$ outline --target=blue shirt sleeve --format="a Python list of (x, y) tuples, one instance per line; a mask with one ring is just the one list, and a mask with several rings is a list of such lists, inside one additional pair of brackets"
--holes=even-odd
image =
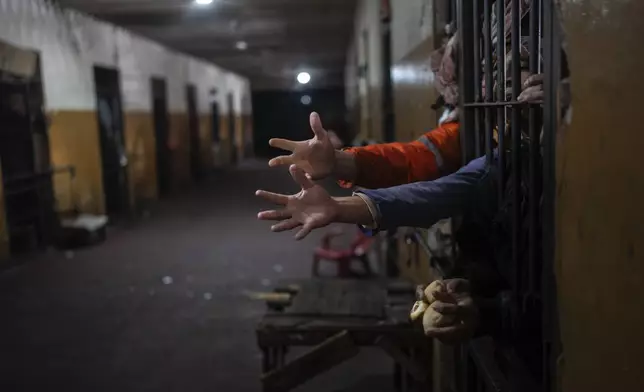
[(433, 181), (419, 182), (383, 189), (359, 191), (371, 199), (378, 211), (379, 217), (379, 230), (393, 229), (399, 227), (414, 227), (429, 228), (440, 220), (480, 209), (486, 210), (497, 204), (492, 200), (495, 196), (494, 177), (491, 166), (486, 163), (486, 158), (482, 157), (472, 161), (457, 172)]

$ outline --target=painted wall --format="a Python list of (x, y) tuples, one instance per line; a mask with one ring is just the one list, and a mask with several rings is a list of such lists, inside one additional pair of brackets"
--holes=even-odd
[[(382, 140), (381, 94), (382, 84), (382, 62), (380, 14), (380, 1), (361, 0), (357, 6), (354, 34), (347, 53), (348, 62), (345, 71), (345, 99), (352, 125), (354, 135), (361, 140), (371, 139)], [(362, 76), (358, 75), (359, 67), (367, 66), (366, 71)]]
[(643, 354), (644, 342), (644, 314), (640, 311), (644, 305), (642, 290), (644, 283), (644, 225), (644, 177), (640, 168), (644, 139), (638, 117), (644, 97), (644, 79), (641, 74), (644, 64), (641, 41), (644, 31), (641, 17), (644, 13), (644, 2), (636, 0), (609, 1), (561, 0), (571, 75), (572, 100), (574, 111), (571, 123), (559, 133), (557, 144), (556, 255), (562, 334), (565, 356), (562, 378), (564, 391), (635, 391), (644, 389)]
[(434, 0), (392, 0), (391, 4), (392, 18), (391, 22), (392, 38), (392, 57), (394, 63), (398, 62), (404, 58), (426, 39), (434, 35)]
[[(175, 180), (179, 186), (190, 180), (189, 162), (190, 158), (185, 86), (190, 82), (197, 87), (198, 97), (197, 101), (200, 118), (209, 122), (210, 102), (210, 90), (216, 87), (219, 92), (216, 96), (223, 119), (229, 109), (225, 101), (226, 94), (231, 91), (234, 96), (233, 110), (237, 118), (248, 115), (249, 107), (242, 110), (242, 97), (249, 94), (250, 87), (247, 80), (213, 65), (169, 50), (156, 43), (137, 36), (125, 30), (70, 10), (63, 10), (40, 0), (0, 0), (0, 39), (17, 46), (40, 51), (46, 104), (51, 120), (50, 130), (52, 165), (74, 165), (77, 169), (74, 198), (69, 192), (68, 179), (55, 179), (56, 195), (61, 208), (74, 204), (83, 211), (99, 213), (104, 211), (98, 128), (95, 112), (96, 102), (93, 77), (93, 65), (99, 65), (120, 69), (126, 139), (132, 195), (132, 199), (156, 197), (155, 143), (151, 109), (150, 76), (157, 76), (167, 79), (170, 120), (170, 138), (172, 143)], [(200, 123), (204, 163), (212, 166), (211, 132)]]
[[(425, 103), (432, 104), (436, 97), (431, 85), (433, 77), (427, 63), (429, 54), (435, 47), (435, 29), (442, 28), (444, 16), (441, 2), (430, 0), (391, 0), (391, 38), (393, 67), (390, 72), (394, 83), (394, 96), (397, 121), (396, 125), (397, 139), (406, 140), (415, 138), (426, 126), (435, 124), (434, 114)], [(379, 1), (361, 0), (357, 9), (354, 36), (348, 49), (345, 73), (346, 99), (348, 110), (356, 133), (360, 138), (383, 139), (381, 107), (383, 78), (382, 59), (382, 45)], [(366, 74), (362, 77), (358, 77), (359, 67), (369, 65)]]

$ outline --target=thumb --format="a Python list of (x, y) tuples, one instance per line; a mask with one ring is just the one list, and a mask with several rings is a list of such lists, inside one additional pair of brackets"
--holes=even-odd
[(309, 177), (307, 177), (306, 173), (295, 165), (291, 165), (289, 168), (290, 173), (295, 182), (299, 184), (302, 188), (304, 190), (311, 188), (315, 185)]
[(310, 116), (310, 125), (313, 132), (316, 138), (320, 139), (324, 139), (328, 136), (327, 132), (323, 127), (319, 114), (315, 112), (312, 112)]

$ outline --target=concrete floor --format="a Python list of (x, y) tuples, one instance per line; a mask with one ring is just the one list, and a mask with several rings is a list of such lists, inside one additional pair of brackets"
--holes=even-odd
[[(111, 230), (107, 242), (95, 247), (70, 253), (54, 251), (29, 257), (17, 267), (0, 273), (0, 391), (259, 391), (260, 357), (255, 344), (254, 327), (265, 308), (265, 304), (247, 299), (246, 291), (265, 290), (280, 278), (310, 276), (310, 250), (319, 242), (320, 232), (299, 243), (289, 234), (274, 234), (269, 231), (269, 224), (255, 220), (256, 213), (267, 206), (253, 196), (256, 188), (284, 191), (297, 190), (285, 170), (268, 170), (264, 162), (246, 162), (236, 169), (217, 173), (200, 185), (158, 205), (149, 217), (129, 226)], [(391, 361), (378, 351), (364, 351), (360, 356), (299, 388), (298, 392), (335, 391), (391, 391)]]

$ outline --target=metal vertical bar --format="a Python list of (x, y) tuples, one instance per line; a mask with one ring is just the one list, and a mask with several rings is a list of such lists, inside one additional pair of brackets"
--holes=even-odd
[[(530, 140), (529, 147), (529, 239), (528, 248), (529, 246), (528, 262), (528, 286), (529, 294), (534, 295), (536, 291), (537, 277), (536, 265), (538, 254), (538, 247), (537, 243), (538, 237), (538, 220), (539, 190), (537, 167), (539, 160), (539, 129), (538, 108), (532, 105), (529, 108), (529, 115), (528, 131)], [(539, 74), (540, 50), (539, 44), (540, 40), (540, 34), (539, 17), (541, 0), (533, 2), (529, 17), (529, 26), (530, 32), (529, 49), (530, 53), (529, 64), (529, 70), (532, 75)]]
[(543, 6), (543, 20), (544, 38), (543, 42), (544, 56), (544, 100), (543, 155), (543, 198), (542, 225), (543, 249), (542, 272), (543, 319), (542, 323), (543, 343), (543, 364), (544, 378), (543, 387), (544, 391), (556, 390), (556, 358), (560, 350), (558, 338), (559, 334), (557, 321), (556, 288), (554, 276), (554, 253), (555, 239), (554, 235), (555, 193), (556, 182), (555, 169), (555, 134), (558, 122), (559, 110), (557, 99), (557, 91), (561, 69), (561, 45), (559, 39), (560, 32), (554, 5), (552, 0), (545, 0)]
[[(497, 100), (501, 102), (505, 100), (505, 26), (504, 22), (505, 8), (503, 0), (496, 0), (496, 22), (497, 26), (496, 35), (497, 44), (496, 51), (496, 64), (497, 76), (496, 80), (497, 96)], [(499, 206), (504, 203), (503, 197), (505, 185), (505, 108), (500, 106), (497, 110), (497, 124), (498, 146), (498, 194)]]
[(474, 81), (474, 61), (472, 48), (473, 46), (473, 26), (472, 22), (473, 12), (473, 5), (471, 0), (458, 0), (457, 18), (459, 37), (459, 95), (461, 115), (461, 142), (463, 163), (469, 162), (473, 157), (474, 153), (473, 149), (474, 123), (474, 108), (465, 108), (464, 103), (474, 102), (475, 97)]
[[(515, 293), (520, 291), (520, 275), (519, 244), (521, 229), (520, 205), (521, 174), (520, 160), (521, 148), (521, 131), (520, 127), (521, 117), (521, 112), (519, 107), (511, 107), (511, 162), (512, 204), (512, 255), (513, 289)], [(520, 25), (520, 10), (519, 0), (512, 0), (511, 21), (511, 73), (512, 99), (516, 100), (521, 92)]]
[[(481, 84), (482, 80), (481, 73), (481, 37), (480, 14), (480, 0), (473, 0), (473, 16), (472, 20), (473, 32), (473, 49), (472, 49), (474, 58), (473, 65), (473, 78), (472, 83), (474, 84), (475, 94), (475, 101), (480, 102), (482, 97), (481, 94)], [(481, 141), (482, 118), (483, 110), (478, 108), (474, 108), (474, 145), (475, 157), (479, 157), (483, 155)]]
[[(483, 22), (484, 50), (485, 67), (484, 71), (485, 75), (485, 102), (491, 102), (493, 99), (493, 73), (492, 50), (491, 27), (491, 7), (490, 0), (484, 0), (484, 18)], [(492, 134), (493, 130), (492, 119), (492, 109), (488, 107), (489, 108), (485, 108), (485, 150), (488, 164), (492, 163)]]

